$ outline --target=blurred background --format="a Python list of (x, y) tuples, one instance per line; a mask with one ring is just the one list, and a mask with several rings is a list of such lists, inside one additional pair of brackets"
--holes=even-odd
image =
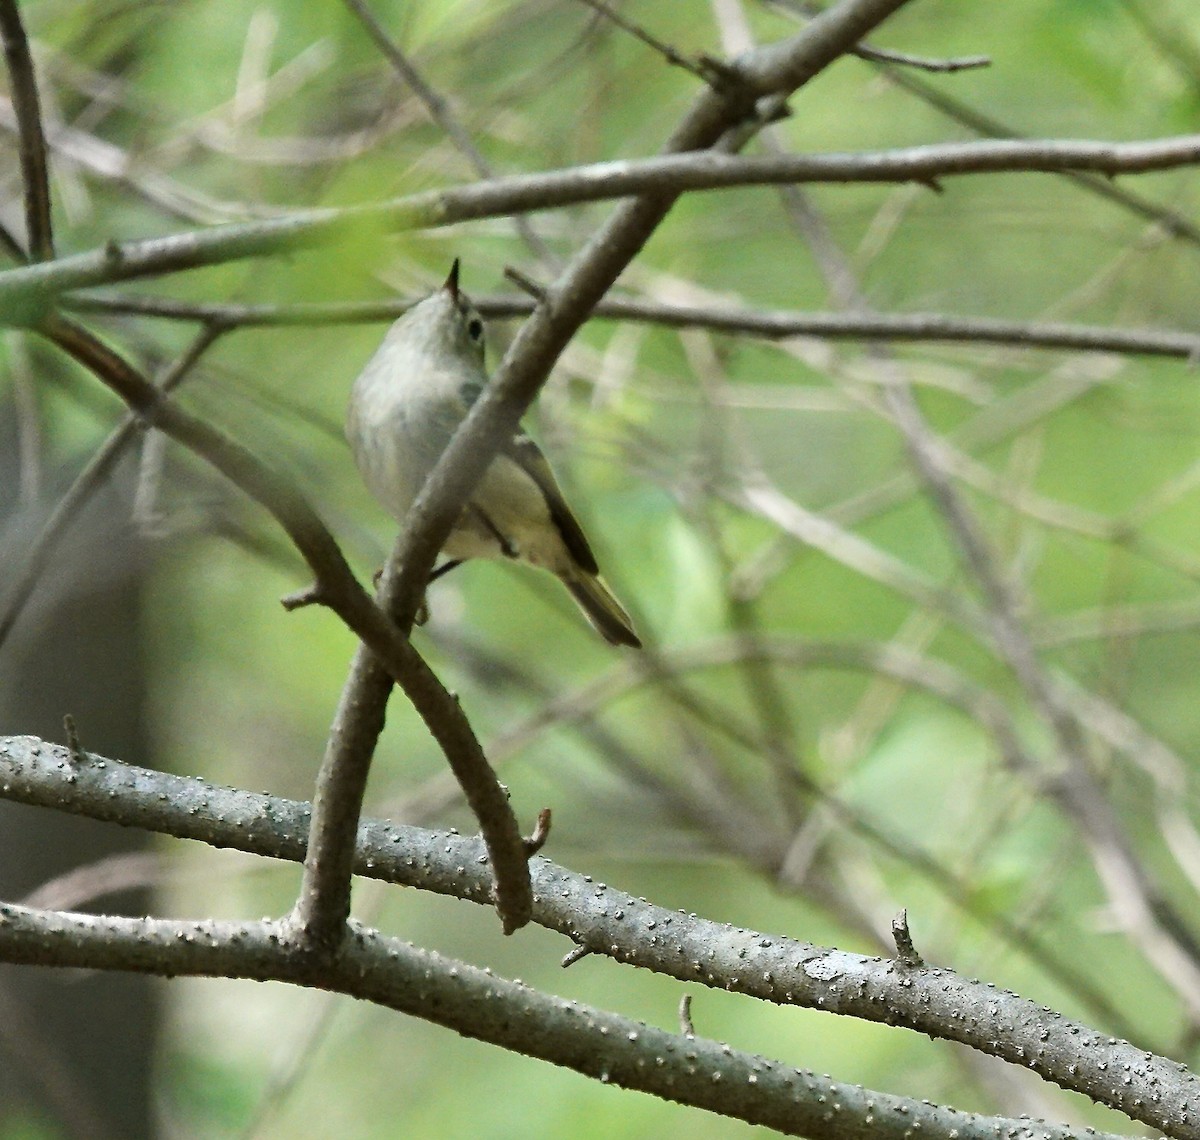
[[(1196, 755), (1200, 734), (1200, 391), (1188, 360), (983, 343), (904, 343), (870, 351), (854, 340), (764, 338), (595, 318), (573, 340), (529, 419), (649, 649), (636, 656), (604, 646), (550, 577), (499, 564), (469, 564), (436, 584), (417, 645), (463, 702), (526, 825), (553, 807), (549, 858), (634, 894), (710, 918), (866, 953), (888, 953), (891, 917), (904, 906), (923, 956), (1195, 1065), (1200, 989), (1155, 950), (1164, 936), (1200, 975)], [(468, 157), (346, 4), (43, 0), (24, 6), (48, 126), (59, 253), (306, 207), (369, 203), (476, 178), (656, 153), (696, 94), (698, 80), (573, 0), (371, 0), (370, 11), (479, 153)], [(278, 598), (308, 583), (301, 560), (260, 510), (178, 447), (143, 435), (86, 500), (19, 604), (19, 582), (49, 515), (124, 415), (100, 384), (32, 335), (7, 330), (0, 341), (0, 731), (60, 739), (69, 712), (87, 749), (219, 782), (307, 800), (355, 642), (329, 612), (284, 613)], [(175, 1136), (744, 1136), (750, 1127), (608, 1087), (352, 1000), (277, 986), (194, 980), (157, 981), (0, 969), (0, 1138)], [(613, 296), (750, 311), (843, 311), (856, 295), (874, 310), (1192, 332), (1199, 303), (1196, 174), (1186, 170), (1102, 182), (1028, 174), (948, 179), (942, 187), (755, 188), (692, 196), (677, 204)], [(359, 482), (340, 431), (347, 391), (387, 324), (294, 305), (414, 299), (441, 283), (454, 256), (481, 308), (513, 295), (505, 265), (548, 281), (613, 209), (603, 203), (423, 232), (387, 233), (367, 224), (333, 248), (210, 268), (93, 292), (81, 319), (159, 377), (188, 356), (209, 305), (233, 323), (180, 376), (179, 399), (291, 475), (335, 531), (362, 580), (382, 564), (396, 529)], [(991, 67), (946, 74), (848, 57), (791, 100), (792, 114), (750, 150), (845, 151), (1008, 135), (1133, 140), (1194, 131), (1200, 109), (1200, 12), (1183, 0), (914, 0), (875, 37), (875, 46), (941, 60), (986, 53)], [(0, 895), (62, 906), (233, 918), (283, 914), (295, 899), (299, 869), (0, 804)], [(696, 1032), (866, 1086), (984, 1111), (1028, 1113), (1129, 1131), (1128, 1122), (1007, 1066), (906, 1032), (695, 990)], [(1149, 920), (1113, 898), (1095, 870), (1106, 846), (1061, 791), (1066, 764), (1037, 701), (995, 648), (987, 590), (964, 564), (944, 513), (921, 488), (881, 387), (897, 369), (914, 390), (1046, 680), (1080, 726), (1089, 775), (1155, 906)], [(561, 994), (673, 1028), (684, 986), (592, 956), (563, 972), (568, 941), (540, 929), (503, 939), (492, 912), (466, 904), (360, 882), (355, 913), (384, 930)], [(472, 827), (434, 743), (398, 697), (372, 773), (367, 813), (432, 826)], [(722, 55), (795, 33), (804, 17), (793, 5), (740, 0), (637, 1), (618, 7), (681, 53)], [(20, 235), (23, 223), (13, 113), (3, 100), (0, 221)], [(493, 368), (518, 325), (489, 320)]]

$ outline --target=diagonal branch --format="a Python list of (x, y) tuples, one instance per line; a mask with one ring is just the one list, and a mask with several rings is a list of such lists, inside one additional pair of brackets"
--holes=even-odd
[[(358, 19), (371, 39), (403, 82), (410, 87), (437, 126), (444, 132), (478, 177), (488, 179), (495, 177), (495, 171), (453, 113), (447, 101), (427, 81), (413, 63), (389, 36), (365, 0), (343, 0), (346, 5)], [(518, 216), (513, 219), (516, 230), (529, 249), (548, 266), (554, 264), (555, 258), (547, 245), (534, 230), (526, 218)]]
[[(566, 344), (672, 208), (678, 193), (659, 190), (620, 205), (549, 288), (510, 346), (502, 364), (449, 445), (409, 513), (397, 557), (400, 565), (397, 593), (400, 616), (412, 618), (434, 561), (464, 502), (503, 441), (511, 437)], [(668, 155), (716, 147), (728, 134), (754, 118), (758, 97), (790, 93), (821, 71), (907, 0), (843, 0), (794, 37), (745, 56), (738, 64), (739, 87), (702, 91), (665, 146)]]
[[(381, 585), (380, 604), (402, 631), (409, 631), (437, 556), (471, 491), (504, 441), (510, 438), (565, 344), (668, 212), (674, 196), (641, 198), (619, 208), (576, 256), (520, 330), (497, 373), (454, 436), (407, 515)], [(297, 919), (318, 933), (342, 918), (321, 906), (321, 863), (329, 864), (329, 879), (348, 882), (354, 840), (349, 811), (336, 812), (337, 798), (360, 805), (375, 741), (382, 729), (390, 685), (379, 667), (361, 654), (343, 693), (321, 771), (318, 806)], [(815, 24), (778, 54), (770, 53), (774, 74), (788, 75), (800, 59), (814, 73), (857, 37), (864, 10), (882, 17), (905, 0), (844, 0), (830, 22), (842, 38)], [(754, 91), (750, 83), (737, 101), (707, 91), (700, 96), (667, 147), (676, 151), (714, 145), (726, 131), (754, 111)], [(329, 785), (341, 771), (347, 773), (338, 798)]]
[[(315, 597), (330, 608), (362, 639), (408, 696), (442, 750), (481, 826), (495, 874), (497, 908), (507, 932), (527, 922), (531, 903), (528, 869), (522, 837), (508, 800), (455, 697), (447, 691), (406, 637), (402, 636), (356, 581), (333, 537), (303, 497), (288, 482), (260, 463), (248, 450), (168, 400), (118, 354), (76, 323), (55, 314), (47, 318), (41, 330), (47, 338), (90, 370), (121, 397), (135, 413), (212, 464), (235, 485), (266, 508), (286, 531), (316, 577)], [(349, 870), (340, 888), (348, 906)]]
[[(573, 260), (519, 332), (499, 370), (447, 447), (407, 516), (381, 583), (380, 606), (403, 632), (410, 629), (438, 554), (470, 493), (504, 441), (510, 439), (566, 343), (665, 216), (676, 198), (671, 195), (640, 198), (618, 208)], [(314, 819), (314, 834), (322, 837), (310, 853), (296, 918), (311, 930), (322, 931), (341, 918), (321, 906), (322, 863), (328, 865), (329, 882), (348, 881), (353, 842), (350, 805), (360, 805), (375, 740), (382, 729), (389, 686), (379, 667), (360, 657), (345, 688), (320, 774), (319, 812)], [(814, 23), (792, 41), (764, 50), (760, 60), (749, 61), (739, 98), (704, 91), (669, 143), (668, 150), (679, 151), (711, 146), (753, 112), (758, 93), (790, 89), (835, 59), (864, 29), (901, 5), (905, 0), (844, 0), (827, 19)], [(341, 770), (347, 776), (336, 797), (330, 784)], [(334, 805), (344, 796), (346, 809), (338, 812)]]
[(36, 80), (28, 42), (16, 0), (0, 0), (0, 37), (3, 41), (20, 141), (20, 159), (24, 192), (27, 243), (32, 261), (45, 261), (54, 258), (53, 235), (46, 146)]

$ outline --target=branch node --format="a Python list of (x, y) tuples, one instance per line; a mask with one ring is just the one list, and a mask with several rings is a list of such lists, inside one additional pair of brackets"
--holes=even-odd
[(545, 844), (549, 836), (551, 827), (551, 808), (543, 808), (539, 813), (534, 831), (531, 836), (524, 839), (524, 845), (527, 858), (531, 858), (539, 852)]
[(892, 932), (897, 951), (897, 959), (903, 966), (913, 969), (924, 968), (925, 962), (916, 950), (912, 940), (907, 918), (907, 910), (903, 909), (892, 919)]
[(745, 81), (743, 76), (736, 67), (701, 51), (695, 59), (694, 70), (707, 84), (720, 94), (743, 86)]
[(681, 1032), (685, 1037), (692, 1038), (696, 1036), (691, 1014), (692, 995), (685, 992), (681, 997), (678, 1010)]
[(111, 238), (104, 244), (104, 257), (106, 262), (112, 267), (118, 267), (124, 263), (125, 256), (121, 246), (116, 240)]

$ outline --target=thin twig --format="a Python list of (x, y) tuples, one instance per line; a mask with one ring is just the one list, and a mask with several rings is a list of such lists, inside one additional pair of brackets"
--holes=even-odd
[(862, 59), (874, 62), (888, 63), (934, 73), (953, 73), (966, 70), (973, 70), (991, 66), (992, 58), (983, 54), (941, 59), (919, 56), (890, 49), (883, 49), (860, 44), (853, 53)]
[(738, 71), (731, 66), (703, 55), (695, 59), (689, 58), (665, 42), (657, 38), (642, 25), (624, 16), (603, 0), (577, 0), (601, 15), (614, 25), (641, 42), (663, 57), (668, 63), (687, 71), (701, 81), (717, 90), (726, 85), (735, 85), (739, 79)]
[[(343, 0), (346, 5), (362, 24), (372, 40), (404, 83), (410, 87), (437, 126), (444, 132), (480, 178), (490, 179), (495, 177), (495, 170), (476, 146), (453, 112), (448, 102), (425, 79), (415, 65), (391, 38), (364, 0)], [(558, 263), (552, 251), (523, 216), (515, 216), (513, 220), (519, 235), (531, 251), (547, 266)]]
[(692, 995), (686, 992), (680, 997), (679, 1008), (680, 1032), (687, 1038), (695, 1038), (695, 1030), (691, 1015)]
[[(1161, 226), (1166, 233), (1195, 245), (1200, 245), (1200, 227), (1183, 214), (1113, 182), (1101, 172), (1093, 173), (1065, 170), (1059, 174), (1093, 195), (1113, 202), (1134, 215)], [(999, 120), (946, 93), (933, 84), (900, 68), (883, 63), (877, 65), (890, 81), (956, 122), (983, 136), (995, 139), (1022, 140), (1025, 136)]]
[(3, 41), (13, 103), (18, 125), (28, 249), (32, 261), (46, 261), (54, 257), (54, 245), (46, 145), (36, 79), (28, 42), (16, 0), (0, 0), (0, 37)]
[(538, 814), (535, 830), (525, 841), (526, 854), (531, 857), (540, 852), (549, 838), (552, 822), (552, 813), (550, 808), (543, 808)]
[(892, 931), (896, 947), (898, 960), (906, 967), (913, 969), (924, 968), (925, 964), (922, 958), (915, 948), (908, 925), (907, 910), (903, 908), (894, 918), (892, 922)]
[(587, 947), (577, 945), (564, 956), (560, 963), (560, 967), (564, 969), (569, 968), (593, 953), (591, 949)]
[[(781, 310), (752, 310), (722, 305), (687, 305), (639, 299), (606, 297), (593, 308), (591, 318), (640, 322), (674, 328), (691, 328), (777, 340), (795, 337), (993, 345), (1022, 349), (1043, 349), (1200, 359), (1200, 333), (1167, 329), (1126, 329), (1064, 322), (1026, 321), (936, 313), (891, 313), (801, 312)], [(381, 301), (243, 305), (220, 302), (196, 302), (136, 294), (81, 294), (63, 298), (64, 307), (77, 312), (146, 316), (175, 321), (216, 321), (227, 327), (249, 328), (299, 325), (392, 322), (415, 302), (401, 299)], [(545, 295), (545, 289), (515, 267), (506, 267), (505, 275), (533, 298), (472, 294), (472, 302), (483, 316), (491, 319), (527, 316)]]

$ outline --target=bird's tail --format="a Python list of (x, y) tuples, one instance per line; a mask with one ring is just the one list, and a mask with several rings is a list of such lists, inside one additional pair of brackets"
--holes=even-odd
[(561, 578), (573, 597), (597, 632), (611, 644), (641, 648), (642, 643), (633, 629), (632, 622), (627, 612), (600, 577), (578, 570), (574, 574)]

